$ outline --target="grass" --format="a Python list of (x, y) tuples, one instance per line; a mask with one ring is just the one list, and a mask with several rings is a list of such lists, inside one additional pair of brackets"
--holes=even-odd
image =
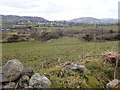
[(41, 29), (48, 29), (46, 30), (52, 29), (56, 29), (69, 30), (93, 30), (91, 29), (96, 30), (109, 30), (118, 31), (118, 26), (116, 25), (112, 25), (110, 26), (97, 26), (99, 27), (93, 26), (76, 26), (61, 28), (63, 27), (34, 27), (38, 29), (38, 30)]
[[(45, 61), (54, 60), (59, 59), (57, 58), (61, 59), (60, 62), (63, 62), (72, 60), (81, 58), (83, 56), (90, 55), (101, 54), (107, 51), (117, 51), (118, 49), (118, 43), (117, 41), (109, 42), (98, 43), (94, 42), (84, 42), (79, 40), (75, 38), (64, 37), (64, 38), (57, 39), (55, 40), (51, 40), (48, 42), (36, 42), (38, 41), (31, 42), (27, 42), (11, 43), (7, 43), (3, 44), (3, 48), (2, 53), (3, 57), (3, 64), (9, 60), (14, 58), (18, 59), (26, 66), (33, 66), (37, 64), (38, 65)], [(59, 62), (54, 62), (55, 64)]]
[[(85, 67), (86, 65), (87, 71), (85, 73), (81, 73), (77, 72), (71, 70), (70, 72), (65, 72), (65, 68), (61, 67), (62, 66), (58, 66), (51, 68), (47, 69), (46, 72), (46, 76), (50, 79), (52, 83), (52, 87), (55, 88), (62, 88), (60, 87), (69, 88), (105, 88), (107, 83), (111, 80), (113, 79), (114, 69), (112, 65), (107, 63), (105, 64), (104, 65), (98, 58), (96, 62), (96, 60), (88, 61), (86, 60), (84, 63)], [(41, 70), (37, 72), (43, 72), (41, 71), (45, 72), (44, 70)], [(79, 64), (82, 62), (77, 62), (75, 63)], [(112, 74), (112, 78), (111, 76)]]
[[(40, 42), (36, 41), (26, 42), (10, 43), (6, 43), (2, 44), (3, 48), (2, 49), (2, 60), (4, 65), (8, 60), (13, 59), (17, 59), (21, 61), (25, 68), (26, 67), (32, 67), (36, 69), (35, 72), (40, 73), (46, 73), (46, 76), (51, 80), (52, 84), (52, 88), (60, 88), (58, 87), (67, 88), (105, 88), (106, 84), (110, 81), (108, 80), (112, 80), (113, 78), (114, 67), (113, 66), (109, 64), (101, 62), (104, 58), (102, 57), (87, 58), (80, 62), (78, 61), (74, 63), (81, 64), (82, 64), (86, 66), (87, 70), (85, 74), (83, 73), (76, 72), (72, 71), (72, 70), (68, 73), (64, 71), (65, 68), (57, 65), (64, 62), (73, 60), (78, 59), (84, 56), (91, 55), (102, 54), (108, 51), (118, 51), (118, 41), (106, 42), (99, 43), (95, 42), (84, 42), (79, 40), (75, 38), (65, 37), (62, 38), (50, 40), (47, 42)], [(43, 67), (41, 66), (42, 64), (43, 66)]]

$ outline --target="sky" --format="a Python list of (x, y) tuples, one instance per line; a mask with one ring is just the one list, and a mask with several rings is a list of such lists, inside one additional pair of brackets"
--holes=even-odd
[(92, 17), (100, 19), (103, 18), (118, 18), (118, 4), (119, 0), (0, 0), (0, 14), (5, 15), (11, 15), (28, 16), (37, 16), (42, 17), (49, 20), (70, 20), (75, 18), (86, 17)]

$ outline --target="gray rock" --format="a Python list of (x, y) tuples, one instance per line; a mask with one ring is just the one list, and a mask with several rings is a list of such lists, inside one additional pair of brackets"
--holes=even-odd
[(19, 84), (18, 87), (23, 88), (29, 88), (29, 83), (30, 77), (34, 74), (33, 70), (35, 69), (28, 67), (30, 68), (24, 68), (22, 72), (22, 76), (19, 80)]
[(106, 86), (108, 88), (116, 88), (114, 87), (118, 85), (119, 83), (120, 85), (120, 80), (116, 79), (112, 80), (114, 81), (109, 82)]
[(0, 73), (1, 76), (2, 74), (2, 79), (0, 79), (0, 82), (8, 82), (16, 80), (19, 78), (22, 72), (23, 68), (23, 66), (19, 60), (13, 59), (15, 60), (9, 60), (2, 68), (2, 73)]
[(84, 65), (80, 65), (72, 63), (66, 63), (66, 70), (68, 73), (70, 69), (73, 70), (80, 71), (78, 72), (83, 72), (87, 69), (86, 68)]
[(24, 82), (29, 81), (30, 78), (26, 75), (23, 75), (20, 79), (21, 82)]
[(30, 67), (28, 68), (24, 68), (22, 72), (22, 75), (26, 75), (30, 77), (33, 75), (34, 75), (34, 69)]
[(19, 79), (19, 83), (18, 87), (25, 88), (23, 87), (28, 87), (29, 86), (29, 82), (30, 78), (26, 75), (24, 75)]
[(0, 83), (0, 90), (2, 89), (2, 83)]
[(15, 82), (11, 82), (9, 83), (2, 87), (5, 88), (16, 88), (16, 86)]
[(31, 86), (27, 86), (24, 88), (28, 89), (29, 88), (34, 88)]
[(29, 86), (36, 88), (49, 88), (51, 85), (51, 83), (49, 79), (42, 73), (35, 73), (31, 78), (29, 82)]

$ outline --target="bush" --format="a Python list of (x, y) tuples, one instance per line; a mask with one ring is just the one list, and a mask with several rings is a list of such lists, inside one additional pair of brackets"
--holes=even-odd
[(110, 33), (114, 33), (114, 32), (111, 28)]
[(64, 37), (65, 36), (72, 37), (76, 34), (80, 34), (80, 31), (78, 30), (67, 30), (63, 32)]
[(38, 33), (35, 31), (33, 32), (31, 32), (29, 37), (33, 38), (37, 38), (38, 37)]
[(10, 34), (3, 32), (2, 33), (2, 39), (6, 39), (6, 38), (10, 37)]
[(82, 37), (85, 41), (92, 41), (94, 38), (92, 34), (86, 34), (86, 35)]
[(58, 33), (54, 32), (42, 32), (40, 36), (38, 38), (39, 40), (46, 41), (52, 39), (56, 39), (60, 37), (60, 35)]
[(11, 42), (17, 42), (21, 40), (21, 37), (18, 35), (14, 35), (16, 34), (13, 35), (7, 39), (7, 42), (13, 43)]
[(120, 40), (120, 34), (119, 34), (115, 36), (114, 39), (116, 40)]
[(98, 40), (113, 41), (116, 40), (120, 40), (120, 35), (118, 34), (114, 35), (116, 34), (107, 34), (103, 35), (95, 38)]

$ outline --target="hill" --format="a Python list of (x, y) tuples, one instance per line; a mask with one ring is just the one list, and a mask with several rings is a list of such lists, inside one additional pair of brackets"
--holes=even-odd
[[(23, 16), (9, 15), (0, 15), (2, 18), (2, 23), (5, 24), (36, 24), (40, 23), (38, 24), (42, 23), (49, 22), (49, 20), (47, 20), (41, 17), (27, 16)], [(80, 17), (82, 18), (77, 18), (70, 20), (67, 21), (69, 24), (69, 22), (80, 23), (89, 23), (102, 24), (100, 23), (104, 24), (108, 24), (107, 23), (113, 24), (118, 22), (118, 20), (113, 18), (107, 18), (99, 19), (91, 17)], [(61, 21), (63, 20), (59, 21), (52, 21), (55, 22), (67, 22), (65, 21), (67, 20)]]
[(11, 15), (1, 15), (0, 16), (2, 16), (2, 23), (5, 24), (36, 24), (42, 22), (46, 22), (49, 21), (41, 17), (25, 16), (21, 16)]
[(117, 19), (109, 18), (97, 19), (98, 18), (88, 17), (83, 17), (79, 18), (76, 18), (69, 21), (69, 22), (82, 23), (99, 23), (97, 24), (102, 23), (117, 23)]

